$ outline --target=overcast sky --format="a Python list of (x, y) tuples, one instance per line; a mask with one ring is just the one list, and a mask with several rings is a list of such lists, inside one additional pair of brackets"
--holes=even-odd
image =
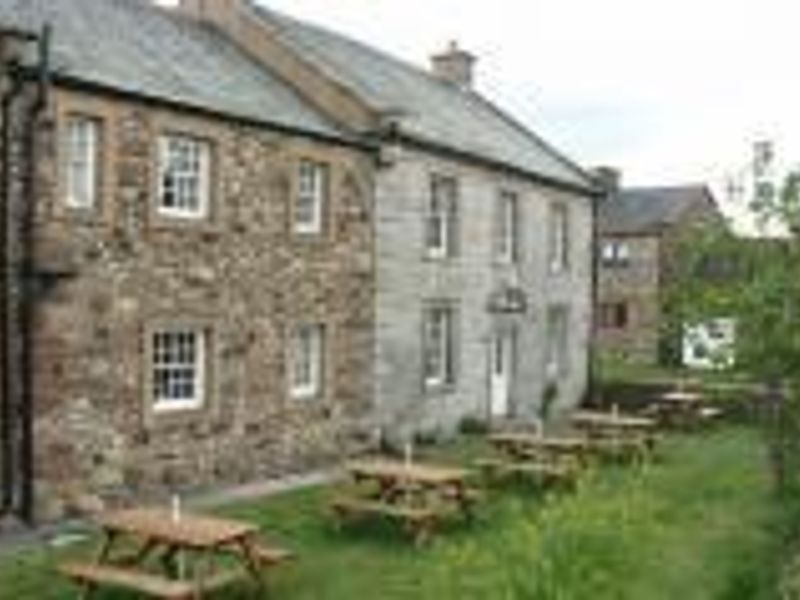
[(742, 167), (749, 158), (751, 142), (762, 137), (776, 139), (779, 154), (791, 159), (800, 158), (800, 86), (797, 66), (800, 1), (786, 0), (424, 0), (259, 0), (268, 6), (351, 35), (419, 65), (427, 66), (429, 55), (454, 40), (478, 56), (477, 87), (584, 165), (609, 164), (622, 167), (626, 183), (651, 185), (698, 181), (717, 183), (727, 171)]

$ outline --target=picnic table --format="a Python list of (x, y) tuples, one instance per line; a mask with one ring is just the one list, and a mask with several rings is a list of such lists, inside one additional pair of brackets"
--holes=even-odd
[(467, 486), (468, 473), (465, 469), (387, 459), (372, 459), (352, 462), (346, 465), (345, 469), (358, 487), (347, 494), (336, 498), (330, 503), (339, 524), (347, 518), (374, 515), (384, 516), (400, 521), (413, 535), (417, 546), (425, 543), (431, 536), (435, 527), (444, 517), (455, 512), (469, 520), (473, 517), (472, 508), (478, 494)]
[(586, 436), (594, 452), (621, 457), (640, 457), (646, 454), (655, 447), (657, 422), (653, 418), (623, 414), (616, 411), (611, 412), (589, 411), (576, 411), (571, 417), (572, 425)]
[(500, 433), (489, 436), (489, 442), (504, 456), (500, 458), (485, 458), (478, 461), (478, 466), (482, 468), (487, 475), (501, 474), (506, 475), (522, 475), (534, 477), (543, 484), (556, 483), (574, 484), (579, 465), (584, 463), (589, 446), (586, 439), (578, 437), (556, 437), (530, 433)]
[(652, 405), (652, 414), (664, 425), (673, 427), (694, 428), (717, 419), (722, 416), (722, 412), (718, 407), (707, 406), (703, 395), (698, 392), (683, 390), (671, 390), (656, 397)]
[[(187, 514), (158, 509), (134, 509), (110, 513), (97, 517), (97, 523), (102, 532), (102, 540), (95, 561), (63, 563), (58, 567), (61, 572), (81, 586), (81, 599), (86, 599), (100, 586), (126, 589), (151, 597), (172, 600), (196, 600), (242, 579), (251, 579), (262, 592), (265, 587), (264, 570), (290, 558), (291, 553), (283, 549), (266, 545), (259, 540), (257, 526), (234, 520)], [(225, 557), (235, 558), (224, 566), (219, 561)]]

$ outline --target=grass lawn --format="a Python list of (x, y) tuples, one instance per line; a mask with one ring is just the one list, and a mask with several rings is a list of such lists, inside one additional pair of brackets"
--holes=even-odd
[[(662, 461), (641, 467), (606, 467), (587, 474), (576, 493), (543, 495), (525, 487), (490, 491), (478, 522), (472, 526), (455, 523), (428, 548), (416, 551), (401, 533), (388, 526), (358, 526), (336, 533), (322, 510), (329, 490), (313, 488), (256, 503), (226, 507), (221, 513), (256, 521), (277, 540), (298, 552), (300, 560), (273, 573), (271, 598), (291, 600), (384, 600), (403, 599), (660, 600), (745, 600), (776, 599), (779, 511), (770, 498), (762, 446), (757, 433), (744, 429), (726, 429), (703, 435), (670, 438), (665, 444)], [(56, 600), (75, 597), (75, 591), (52, 573), (53, 564), (65, 551), (37, 550), (0, 562), (0, 599)], [(444, 450), (447, 456), (464, 458), (478, 451), (474, 443)], [(100, 593), (98, 599), (131, 598), (120, 593)], [(245, 599), (244, 591), (232, 591), (220, 597)], [(85, 552), (85, 547), (66, 551), (71, 554)]]

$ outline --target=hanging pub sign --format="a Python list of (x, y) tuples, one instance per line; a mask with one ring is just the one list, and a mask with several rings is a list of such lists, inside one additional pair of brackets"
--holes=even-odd
[(506, 285), (495, 291), (490, 296), (488, 305), (488, 309), (490, 313), (510, 314), (521, 314), (526, 312), (528, 300), (524, 290), (518, 287)]

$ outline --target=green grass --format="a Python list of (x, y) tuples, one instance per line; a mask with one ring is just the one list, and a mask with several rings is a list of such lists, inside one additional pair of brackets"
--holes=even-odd
[[(297, 551), (299, 561), (275, 572), (271, 582), (272, 598), (290, 600), (410, 599), (653, 600), (770, 600), (776, 598), (780, 513), (770, 495), (761, 441), (756, 433), (745, 429), (727, 429), (706, 435), (668, 439), (660, 462), (642, 467), (605, 467), (587, 474), (575, 493), (542, 495), (528, 488), (490, 491), (476, 525), (451, 524), (428, 549), (416, 550), (396, 528), (378, 524), (333, 531), (323, 509), (330, 490), (311, 489), (250, 504), (226, 507), (221, 513), (258, 522), (273, 539)], [(51, 600), (74, 597), (74, 591), (52, 574), (53, 564), (62, 554), (40, 549), (0, 562), (0, 598)], [(440, 457), (464, 459), (481, 451), (480, 444), (475, 441), (435, 452)], [(117, 592), (98, 594), (100, 600), (130, 598)], [(246, 598), (245, 589), (220, 596), (226, 598)], [(85, 547), (69, 550), (70, 555), (85, 553)]]

